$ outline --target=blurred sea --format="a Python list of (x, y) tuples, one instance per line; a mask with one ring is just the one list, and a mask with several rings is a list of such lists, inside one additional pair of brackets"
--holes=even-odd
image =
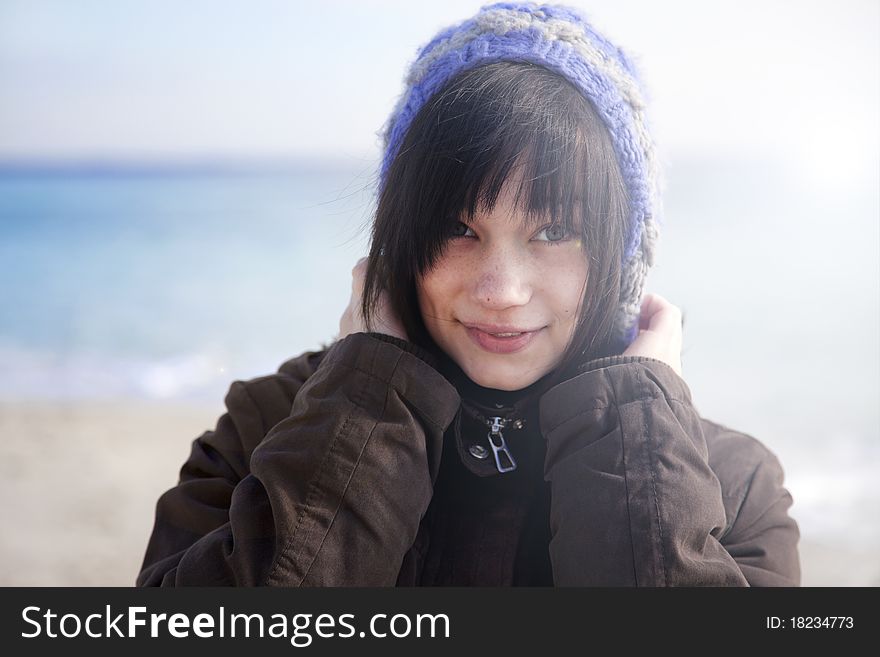
[(231, 379), (273, 371), (284, 358), (315, 348), (334, 337), (350, 291), (350, 270), (365, 247), (365, 233), (360, 230), (372, 201), (369, 176), (352, 170), (303, 169), (259, 172), (150, 170), (8, 175), (0, 177), (0, 306), (5, 310), (0, 332), (0, 398), (97, 398), (126, 396), (212, 400), (221, 399)]
[[(351, 267), (365, 251), (373, 200), (373, 162), (360, 167), (306, 166), (266, 170), (93, 169), (48, 171), (0, 168), (0, 400), (11, 402), (132, 398), (219, 402), (232, 380), (273, 372), (283, 360), (331, 341), (349, 296)], [(798, 174), (764, 161), (681, 161), (668, 167), (662, 242), (648, 286), (680, 306), (685, 314), (684, 375), (703, 416), (756, 436), (782, 459), (803, 535), (816, 543), (850, 545), (876, 553), (880, 573), (880, 414), (880, 245), (878, 196), (875, 184), (836, 190), (812, 184)]]

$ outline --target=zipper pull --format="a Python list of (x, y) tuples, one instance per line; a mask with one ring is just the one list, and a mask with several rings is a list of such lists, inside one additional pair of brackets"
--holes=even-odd
[[(517, 465), (508, 448), (501, 430), (505, 428), (506, 420), (501, 417), (488, 417), (490, 429), (488, 435), (489, 443), (492, 449), (498, 471), (502, 473), (508, 472), (516, 469)], [(502, 454), (508, 463), (502, 466)]]

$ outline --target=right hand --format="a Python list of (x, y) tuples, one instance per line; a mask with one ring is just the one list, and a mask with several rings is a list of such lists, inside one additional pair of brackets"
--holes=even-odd
[[(361, 307), (367, 263), (367, 257), (362, 257), (352, 270), (352, 289), (350, 301), (340, 320), (338, 341), (353, 333), (368, 331), (361, 311)], [(385, 334), (405, 340), (407, 337), (402, 323), (392, 311), (387, 293), (384, 289), (379, 297), (371, 331)]]

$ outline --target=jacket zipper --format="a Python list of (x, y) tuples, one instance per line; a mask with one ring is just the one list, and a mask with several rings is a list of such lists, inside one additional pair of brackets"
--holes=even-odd
[[(489, 425), (488, 440), (493, 451), (496, 467), (501, 474), (516, 469), (517, 465), (506, 444), (502, 431), (507, 426), (508, 420), (499, 416), (487, 418), (487, 424)], [(501, 454), (509, 461), (509, 465), (503, 465), (501, 459)]]

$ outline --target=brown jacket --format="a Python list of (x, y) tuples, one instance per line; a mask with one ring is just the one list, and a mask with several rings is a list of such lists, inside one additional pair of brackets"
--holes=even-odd
[[(227, 410), (214, 429), (196, 439), (177, 486), (159, 498), (154, 529), (137, 582), (141, 585), (391, 586), (397, 583), (432, 497), (445, 435), (459, 407), (459, 395), (421, 350), (395, 338), (361, 333), (349, 336), (324, 352), (308, 353), (284, 363), (277, 374), (233, 384), (226, 399)], [(582, 373), (550, 389), (540, 400), (540, 430), (547, 442), (544, 475), (550, 486), (550, 557), (556, 586), (795, 586), (799, 584), (798, 527), (787, 511), (793, 501), (782, 485), (783, 473), (775, 456), (757, 440), (699, 418), (685, 382), (664, 363), (648, 358), (616, 356), (589, 362)]]

